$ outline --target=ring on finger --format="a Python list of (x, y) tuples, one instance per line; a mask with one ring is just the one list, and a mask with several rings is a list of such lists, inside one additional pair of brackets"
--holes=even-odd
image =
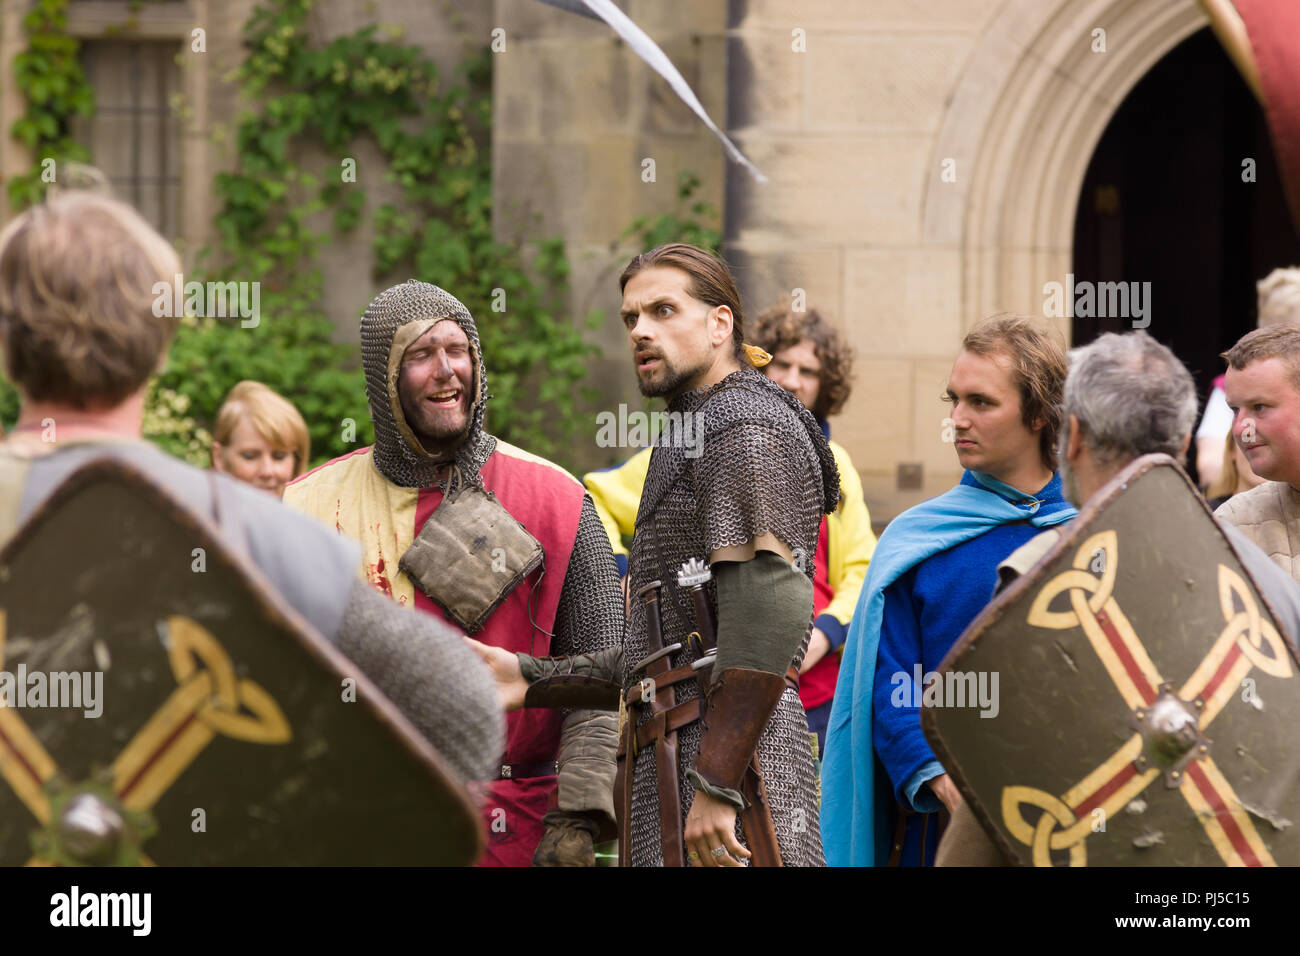
[(727, 855), (727, 851), (723, 845), (712, 849), (712, 856), (716, 859), (720, 859)]

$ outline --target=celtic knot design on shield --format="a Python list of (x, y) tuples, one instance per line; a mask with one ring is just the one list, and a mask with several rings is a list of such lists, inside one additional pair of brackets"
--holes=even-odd
[[(1128, 708), (1138, 717), (1146, 717), (1155, 705), (1169, 704), (1191, 715), (1190, 753), (1166, 773), (1166, 780), (1182, 794), (1225, 863), (1238, 866), (1276, 866), (1255, 826), (1212, 757), (1209, 739), (1204, 734), (1246, 676), (1255, 668), (1274, 678), (1290, 679), (1294, 671), (1282, 637), (1260, 609), (1246, 581), (1234, 569), (1218, 564), (1217, 583), (1223, 622), (1217, 638), (1192, 675), (1179, 688), (1163, 679), (1112, 592), (1119, 566), (1117, 531), (1107, 530), (1088, 537), (1076, 551), (1071, 568), (1044, 583), (1026, 617), (1030, 625), (1048, 629), (1082, 629)], [(1001, 812), (1005, 827), (1016, 840), (1030, 847), (1033, 865), (1052, 866), (1051, 851), (1067, 851), (1070, 866), (1086, 866), (1086, 839), (1092, 834), (1091, 813), (1099, 807), (1111, 816), (1145, 790), (1161, 773), (1147, 739), (1138, 731), (1082, 781), (1059, 796), (1028, 786), (1007, 786), (1002, 791)], [(1069, 610), (1050, 609), (1061, 594), (1068, 595)], [(1025, 818), (1027, 807), (1041, 811), (1033, 822)], [(1100, 553), (1100, 575), (1090, 571)]]
[[(293, 737), (289, 722), (275, 700), (257, 683), (237, 676), (231, 659), (218, 640), (200, 624), (185, 616), (171, 615), (161, 627), (173, 676), (178, 686), (117, 757), (111, 767), (111, 787), (117, 801), (128, 811), (149, 811), (217, 734), (260, 744), (284, 744)], [(50, 821), (49, 787), (59, 770), (39, 740), (12, 709), (0, 707), (0, 773), (42, 826)], [(0, 658), (2, 662), (7, 620), (5, 612), (0, 609)], [(42, 865), (47, 862), (35, 856), (27, 865)]]

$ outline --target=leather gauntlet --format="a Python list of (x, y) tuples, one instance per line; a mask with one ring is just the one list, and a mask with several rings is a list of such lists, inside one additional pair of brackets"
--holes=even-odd
[(721, 672), (710, 688), (703, 711), (702, 721), (703, 731), (694, 770), (710, 787), (723, 790), (739, 791), (760, 737), (787, 686), (784, 676), (745, 668), (730, 668)]
[(615, 647), (595, 653), (567, 657), (537, 658), (521, 653), (517, 655), (523, 678), (530, 684), (524, 699), (524, 707), (575, 708), (618, 710), (621, 688), (622, 649)]

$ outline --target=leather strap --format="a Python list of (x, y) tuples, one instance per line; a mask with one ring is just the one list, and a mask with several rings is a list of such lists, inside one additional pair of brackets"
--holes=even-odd
[[(620, 741), (619, 757), (623, 757), (629, 736), (633, 741), (634, 752), (639, 752), (667, 734), (673, 733), (699, 719), (700, 713), (700, 700), (695, 698), (653, 715), (648, 721), (636, 728), (634, 734), (625, 736)], [(630, 725), (635, 719), (634, 713), (628, 717)]]
[[(688, 666), (671, 669), (654, 679), (656, 689), (663, 687), (669, 687), (689, 678), (699, 676), (699, 672)], [(641, 685), (639, 682), (629, 687), (624, 696), (625, 703), (631, 705), (635, 704), (639, 705), (644, 703), (641, 698)], [(797, 668), (791, 665), (784, 676), (787, 685), (798, 692), (800, 684), (800, 674)]]
[(763, 867), (782, 867), (783, 863), (763, 777), (759, 756), (756, 751), (752, 757), (741, 788), (747, 806), (739, 814), (747, 844), (752, 854), (752, 865)]
[(788, 686), (797, 692), (799, 691), (800, 683), (800, 671), (792, 663), (785, 674), (785, 680)]
[[(624, 734), (620, 736), (619, 757), (624, 756), (629, 736), (634, 738), (634, 752), (646, 747), (665, 734), (674, 732), (698, 719), (700, 715), (701, 703), (698, 697), (660, 712), (635, 729), (634, 735)], [(655, 679), (656, 693), (659, 688), (666, 687), (698, 674), (688, 666), (674, 669)], [(629, 709), (628, 724), (634, 726), (639, 716), (640, 708), (648, 706), (641, 700), (640, 685), (634, 685), (624, 696)], [(798, 672), (792, 665), (785, 676), (786, 684), (798, 691)]]
[[(669, 670), (653, 678), (657, 694), (658, 689), (670, 687), (687, 679), (699, 676), (699, 672), (694, 670), (689, 665)], [(627, 704), (641, 705), (645, 703), (642, 699), (641, 682), (636, 682), (624, 693), (624, 699)]]
[[(682, 867), (686, 866), (679, 785), (678, 751), (676, 733), (669, 730), (654, 740), (655, 770), (663, 861), (665, 867)], [(660, 582), (651, 582), (640, 589), (636, 597), (643, 602), (646, 619), (646, 632), (652, 647), (664, 646), (659, 600)], [(670, 686), (657, 690), (648, 706), (654, 714), (671, 710), (677, 703), (674, 688)], [(646, 665), (646, 674), (653, 681), (671, 670), (671, 656), (664, 655)]]
[(18, 516), (28, 472), (30, 467), (30, 462), (11, 453), (6, 447), (0, 454), (0, 545), (7, 543), (19, 526)]
[(938, 811), (926, 813), (919, 813), (896, 803), (897, 816), (894, 831), (893, 840), (887, 866), (902, 866), (902, 852), (906, 837), (908, 821), (911, 817), (918, 816), (922, 817), (922, 823), (919, 844), (919, 856), (916, 866), (925, 867), (926, 854), (930, 835), (930, 821), (933, 816), (936, 822), (934, 837), (937, 845), (949, 823), (949, 815), (946, 808), (942, 808)]
[(913, 811), (896, 803), (896, 820), (890, 854), (886, 866), (895, 867), (901, 865), (901, 857), (903, 845), (905, 841), (908, 818), (913, 815)]
[(522, 779), (553, 776), (558, 774), (558, 767), (555, 761), (524, 764), (501, 764), (498, 779)]
[(618, 861), (621, 868), (630, 867), (631, 823), (631, 780), (632, 760), (628, 754), (630, 739), (635, 730), (634, 724), (635, 718), (631, 712), (621, 708), (619, 742), (616, 760), (617, 767), (614, 792), (615, 810), (618, 835)]

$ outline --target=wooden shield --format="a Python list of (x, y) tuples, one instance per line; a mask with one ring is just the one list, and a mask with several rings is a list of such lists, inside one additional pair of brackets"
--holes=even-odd
[(0, 551), (0, 781), (0, 864), (57, 863), (252, 865), (389, 864), (469, 865), (482, 851), (482, 825), (474, 803), (434, 749), (361, 672), (288, 606), (249, 561), (226, 550), (212, 526), (145, 474), (118, 460), (98, 460), (73, 474)]
[[(1044, 558), (989, 605), (948, 653), (921, 713), (927, 738), (987, 832), (1015, 862), (1036, 865), (1294, 865), (1300, 862), (1300, 833), (1289, 823), (1300, 819), (1300, 756), (1292, 742), (1300, 717), (1300, 684), (1296, 654), (1233, 548), (1182, 470), (1166, 455), (1151, 455), (1134, 462), (1097, 494)], [(980, 689), (994, 691), (972, 705)]]

